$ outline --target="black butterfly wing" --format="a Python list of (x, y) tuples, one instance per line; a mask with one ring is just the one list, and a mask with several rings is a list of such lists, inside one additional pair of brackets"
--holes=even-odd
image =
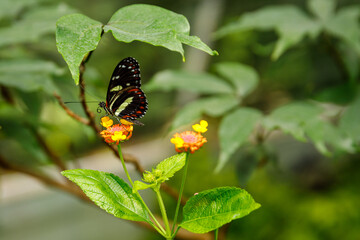
[(147, 101), (144, 92), (140, 89), (141, 83), (139, 63), (133, 58), (129, 57), (122, 60), (116, 67), (111, 77), (109, 84), (107, 93), (106, 102), (107, 107), (111, 114), (130, 121), (143, 117), (147, 110)]

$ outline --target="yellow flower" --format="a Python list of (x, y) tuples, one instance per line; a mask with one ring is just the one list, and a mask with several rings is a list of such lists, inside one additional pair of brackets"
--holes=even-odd
[(206, 120), (202, 120), (201, 119), (200, 124), (196, 124), (192, 126), (193, 128), (196, 132), (192, 131), (187, 131), (180, 133), (176, 133), (174, 136), (170, 141), (175, 145), (175, 150), (178, 152), (188, 152), (193, 153), (201, 147), (203, 146), (203, 144), (207, 142), (206, 138), (203, 137), (201, 133), (203, 133), (207, 131), (208, 124)]
[(112, 140), (115, 141), (122, 141), (126, 139), (126, 135), (122, 134), (124, 133), (120, 131), (116, 131), (111, 137)]
[(201, 119), (200, 124), (198, 124), (192, 125), (192, 127), (194, 130), (195, 131), (199, 133), (205, 133), (207, 130), (208, 122), (204, 120), (202, 120)]
[(184, 140), (180, 137), (175, 137), (171, 139), (171, 144), (172, 142), (175, 146), (175, 148), (182, 148), (184, 143)]
[(105, 116), (106, 117), (102, 117), (101, 120), (101, 125), (106, 128), (107, 128), (113, 125), (113, 119), (112, 121), (109, 117)]

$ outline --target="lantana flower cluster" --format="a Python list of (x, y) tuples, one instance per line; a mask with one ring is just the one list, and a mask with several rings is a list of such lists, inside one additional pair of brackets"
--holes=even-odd
[(193, 153), (203, 146), (203, 144), (207, 142), (207, 139), (201, 134), (207, 132), (208, 122), (204, 120), (201, 120), (199, 124), (192, 125), (192, 127), (194, 131), (187, 131), (180, 133), (176, 133), (172, 139), (171, 137), (171, 141), (175, 146), (175, 150), (178, 152), (188, 152)]
[(101, 125), (106, 128), (106, 129), (100, 132), (101, 135), (107, 143), (111, 144), (116, 143), (114, 144), (118, 144), (131, 138), (133, 129), (133, 125), (131, 124), (117, 124), (113, 125), (113, 120), (106, 116), (101, 118)]

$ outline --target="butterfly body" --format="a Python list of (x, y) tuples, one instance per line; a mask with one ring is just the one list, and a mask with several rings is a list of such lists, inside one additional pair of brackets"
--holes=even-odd
[(130, 122), (141, 125), (143, 124), (136, 119), (142, 118), (145, 114), (148, 108), (147, 106), (148, 104), (144, 92), (140, 89), (141, 85), (140, 70), (138, 62), (132, 57), (128, 57), (120, 61), (116, 67), (110, 79), (106, 97), (106, 102), (100, 102), (99, 105), (101, 107), (108, 113), (106, 114), (112, 115), (119, 119), (123, 119)]

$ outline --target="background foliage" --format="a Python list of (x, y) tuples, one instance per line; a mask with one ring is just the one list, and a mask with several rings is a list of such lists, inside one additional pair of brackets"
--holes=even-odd
[[(355, 206), (360, 198), (356, 183), (359, 177), (358, 157), (360, 129), (360, 97), (358, 88), (360, 49), (360, 6), (356, 0), (262, 1), (168, 1), (160, 2), (146, 1), (181, 14), (189, 19), (192, 35), (196, 35), (219, 52), (219, 56), (208, 58), (201, 51), (185, 48), (185, 64), (177, 53), (135, 41), (129, 44), (117, 42), (109, 33), (105, 33), (87, 66), (85, 76), (89, 100), (103, 100), (111, 72), (119, 60), (128, 56), (134, 57), (141, 63), (142, 77), (150, 108), (144, 120), (145, 125), (132, 139), (134, 143), (160, 137), (189, 124), (203, 116), (210, 121), (209, 146), (195, 156), (189, 167), (189, 181), (185, 190), (188, 196), (211, 187), (228, 185), (245, 187), (263, 207), (245, 218), (229, 226), (228, 239), (356, 239), (360, 234), (360, 215)], [(95, 147), (102, 148), (100, 142), (90, 128), (73, 120), (60, 108), (53, 95), (56, 91), (64, 100), (77, 101), (78, 93), (66, 64), (55, 48), (55, 23), (61, 16), (72, 13), (82, 13), (99, 22), (106, 23), (119, 7), (144, 1), (88, 1), (24, 0), (3, 0), (0, 4), (0, 81), (1, 91), (0, 114), (0, 155), (10, 162), (32, 169), (52, 164), (42, 141), (58, 156), (69, 161)], [(210, 19), (218, 19), (211, 32), (202, 32), (210, 23)], [(72, 103), (71, 110), (85, 117), (80, 106)], [(96, 103), (91, 109), (96, 112)]]

